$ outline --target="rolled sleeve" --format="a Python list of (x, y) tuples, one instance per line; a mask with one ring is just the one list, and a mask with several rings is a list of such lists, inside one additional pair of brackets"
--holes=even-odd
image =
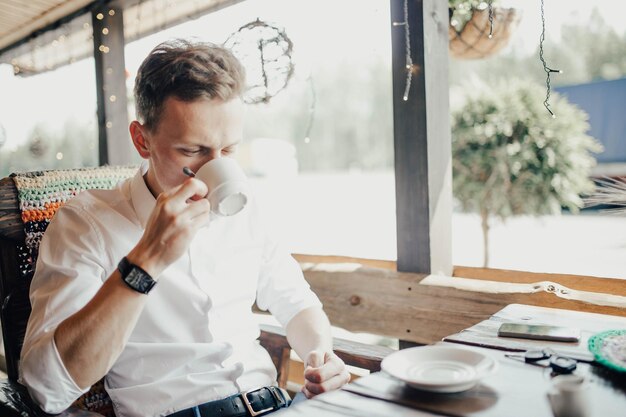
[(20, 373), (20, 383), (26, 386), (33, 400), (47, 413), (56, 414), (61, 412), (68, 408), (76, 399), (89, 390), (90, 387), (82, 389), (77, 385), (68, 372), (59, 355), (54, 339), (54, 331), (46, 331), (38, 338), (37, 342), (31, 345), (29, 350), (23, 355)]
[(262, 309), (267, 310), (285, 327), (294, 316), (303, 310), (312, 307), (322, 307), (322, 303), (310, 288), (304, 277), (299, 264), (286, 250), (278, 245), (267, 243), (264, 259), (264, 264), (261, 269), (259, 286), (257, 292), (257, 305)]
[(25, 385), (34, 401), (47, 413), (60, 413), (90, 388), (80, 388), (71, 377), (60, 356), (55, 343), (54, 334), (59, 324), (85, 306), (93, 297), (101, 287), (105, 274), (104, 269), (94, 255), (102, 252), (102, 246), (99, 234), (95, 232), (87, 214), (76, 208), (63, 207), (58, 212), (44, 235), (40, 246), (35, 275), (31, 283), (30, 296), (32, 311), (28, 321), (20, 363), (20, 382)]

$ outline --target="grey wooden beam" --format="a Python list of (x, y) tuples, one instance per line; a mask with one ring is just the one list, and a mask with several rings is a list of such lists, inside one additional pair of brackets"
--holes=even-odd
[(123, 12), (121, 7), (114, 5), (105, 5), (92, 10), (92, 20), (98, 108), (99, 148), (99, 164), (123, 165), (132, 163), (131, 156), (135, 153), (128, 131), (128, 124), (127, 93), (125, 81), (124, 40)]
[(447, 3), (440, 0), (408, 0), (408, 17), (413, 75), (408, 97), (404, 100), (407, 75), (406, 49), (404, 17), (404, 0), (391, 0), (394, 136), (396, 195), (398, 270), (404, 272), (452, 274), (451, 243), (452, 188), (451, 175), (451, 142), (449, 116), (448, 55), (448, 14)]

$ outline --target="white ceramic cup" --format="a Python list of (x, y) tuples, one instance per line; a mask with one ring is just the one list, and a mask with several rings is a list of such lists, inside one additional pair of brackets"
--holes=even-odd
[(227, 157), (223, 157), (214, 159), (206, 163), (196, 172), (195, 177), (205, 183), (209, 190), (206, 198), (210, 201), (212, 213), (219, 216), (232, 216), (244, 209), (249, 200), (250, 194), (249, 185), (246, 177), (243, 171), (234, 159)]
[(587, 417), (591, 416), (590, 396), (589, 392), (590, 386), (589, 382), (584, 376), (573, 374), (567, 374), (565, 375), (559, 375), (553, 378), (551, 390), (547, 394), (553, 413), (555, 417)]

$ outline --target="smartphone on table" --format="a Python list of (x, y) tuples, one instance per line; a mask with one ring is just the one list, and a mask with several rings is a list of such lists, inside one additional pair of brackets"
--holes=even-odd
[(580, 339), (581, 333), (580, 329), (566, 327), (546, 325), (539, 325), (516, 323), (502, 323), (499, 328), (498, 333), (498, 337), (508, 337), (550, 341), (571, 342), (578, 342)]

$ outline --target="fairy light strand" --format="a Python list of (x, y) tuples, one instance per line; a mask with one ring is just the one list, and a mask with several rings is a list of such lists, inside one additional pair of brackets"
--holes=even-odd
[(410, 33), (410, 29), (408, 15), (408, 1), (404, 0), (404, 22), (392, 22), (394, 27), (400, 26), (404, 26), (405, 38), (405, 69), (407, 73), (406, 78), (405, 88), (403, 96), (403, 101), (408, 101), (409, 93), (411, 85), (412, 80), (413, 64), (411, 56)]
[(492, 0), (488, 1), (488, 16), (490, 27), (488, 38), (491, 39), (493, 38), (493, 30), (494, 12), (493, 7)]
[(310, 140), (310, 136), (315, 119), (316, 106), (317, 102), (317, 97), (314, 82), (313, 76), (311, 73), (308, 78), (309, 87), (311, 95), (311, 102), (308, 111), (308, 120), (305, 132), (304, 140), (305, 144), (309, 144), (311, 139)]
[(551, 73), (562, 73), (562, 71), (557, 69), (553, 69), (548, 66), (544, 56), (543, 44), (545, 40), (545, 27), (544, 4), (544, 0), (541, 0), (541, 12), (542, 30), (540, 38), (539, 55), (541, 63), (542, 61), (543, 68), (546, 73), (546, 97), (543, 103), (545, 107), (553, 118), (556, 118), (556, 116), (551, 109), (549, 101), (550, 97), (551, 89)]

